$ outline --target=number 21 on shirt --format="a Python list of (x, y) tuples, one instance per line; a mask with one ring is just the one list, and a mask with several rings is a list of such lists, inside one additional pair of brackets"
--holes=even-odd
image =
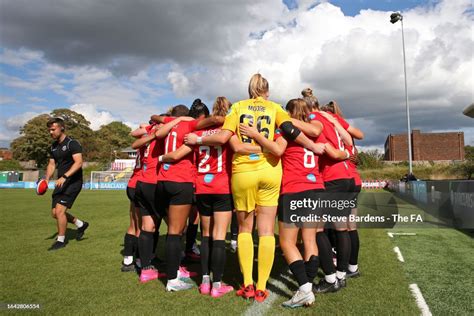
[(223, 151), (221, 146), (199, 146), (199, 154), (200, 160), (198, 166), (198, 173), (206, 173), (211, 171), (211, 165), (209, 160), (211, 157), (215, 161), (217, 157), (217, 172), (222, 172), (223, 166), (222, 153)]

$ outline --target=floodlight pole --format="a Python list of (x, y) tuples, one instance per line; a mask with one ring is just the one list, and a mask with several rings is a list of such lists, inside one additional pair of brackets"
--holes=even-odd
[(409, 175), (413, 174), (412, 161), (412, 153), (411, 134), (410, 113), (409, 109), (408, 90), (407, 82), (406, 61), (405, 44), (404, 37), (403, 16), (399, 13), (395, 13), (391, 15), (392, 20), (391, 21), (394, 25), (399, 19), (401, 23), (402, 35), (403, 58), (404, 70), (405, 92), (406, 106), (407, 124), (407, 128), (408, 134), (407, 133), (408, 144), (408, 148), (409, 170)]

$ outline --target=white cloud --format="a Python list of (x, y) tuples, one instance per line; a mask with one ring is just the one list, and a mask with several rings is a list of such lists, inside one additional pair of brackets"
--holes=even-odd
[[(7, 44), (17, 48), (19, 41), (37, 50), (5, 50), (3, 54), (9, 64), (27, 69), (27, 76), (20, 78), (2, 73), (0, 80), (10, 87), (21, 90), (48, 90), (65, 97), (68, 104), (79, 105), (95, 122), (94, 127), (108, 120), (119, 119), (135, 124), (147, 120), (149, 114), (160, 112), (169, 106), (170, 90), (179, 98), (211, 100), (223, 94), (233, 101), (247, 97), (247, 84), (251, 75), (259, 71), (270, 81), (271, 99), (281, 103), (298, 96), (303, 87), (311, 86), (322, 103), (334, 98), (341, 105), (346, 116), (367, 134), (362, 146), (381, 146), (389, 133), (400, 133), (406, 129), (403, 66), (400, 24), (389, 24), (389, 12), (364, 10), (354, 17), (345, 16), (339, 7), (324, 2), (307, 11), (316, 1), (299, 1), (298, 9), (290, 11), (278, 0), (214, 2), (175, 1), (162, 10), (162, 3), (139, 3), (134, 9), (142, 18), (133, 25), (121, 23), (131, 10), (130, 3), (117, 1), (113, 16), (103, 19), (104, 12), (92, 2), (78, 4), (87, 15), (70, 15), (67, 6), (58, 5), (48, 11), (40, 7), (41, 17), (32, 25), (13, 18), (25, 2), (19, 0), (6, 2), (5, 12), (14, 12), (1, 22), (16, 31), (5, 35)], [(462, 116), (462, 108), (473, 101), (473, 58), (472, 15), (464, 12), (470, 8), (470, 0), (445, 0), (438, 3), (403, 11), (407, 54), (407, 66), (412, 126), (426, 132), (435, 129), (465, 130), (466, 139), (473, 139), (472, 121)], [(109, 24), (98, 33), (88, 32), (89, 27), (98, 21)], [(64, 15), (70, 16), (71, 23), (54, 33)], [(159, 39), (154, 32), (144, 34), (143, 29), (160, 29)], [(148, 11), (158, 14), (149, 17)], [(28, 67), (33, 61), (37, 67)], [(119, 43), (114, 40), (121, 34)]]
[(20, 127), (24, 126), (28, 121), (38, 115), (46, 113), (44, 112), (40, 113), (36, 112), (24, 112), (26, 113), (19, 114), (11, 117), (7, 119), (5, 123), (5, 128), (6, 126), (7, 130), (16, 132), (18, 135)]
[(36, 103), (42, 102), (46, 102), (47, 100), (48, 99), (37, 97), (29, 97), (28, 100), (32, 102), (38, 102)]
[(23, 66), (26, 64), (34, 62), (39, 60), (42, 58), (43, 54), (37, 51), (30, 50), (23, 48), (18, 49), (20, 50), (4, 49), (0, 54), (0, 63), (1, 63), (13, 66)]
[(72, 110), (83, 115), (91, 124), (90, 126), (92, 130), (98, 130), (101, 126), (117, 120), (111, 113), (107, 111), (99, 110), (96, 105), (92, 104), (75, 104), (70, 107), (71, 111)]
[(0, 105), (13, 104), (19, 102), (14, 98), (9, 96), (1, 95), (0, 96)]
[(0, 127), (0, 147), (9, 147), (11, 141), (19, 136), (20, 136), (20, 128), (24, 126), (29, 120), (38, 115), (43, 114), (48, 112), (35, 112), (29, 111), (24, 113), (23, 113), (6, 118), (2, 123)]
[[(348, 117), (361, 119), (359, 127), (366, 131), (367, 138), (362, 144), (367, 145), (382, 144), (388, 134), (402, 132), (406, 124), (402, 49), (400, 24), (392, 25), (389, 21), (389, 12), (365, 10), (355, 17), (345, 16), (339, 8), (329, 3), (323, 3), (308, 11), (298, 10), (294, 12), (295, 24), (288, 26), (280, 26), (270, 29), (259, 39), (249, 39), (246, 44), (231, 52), (224, 52), (220, 60), (216, 60), (215, 65), (207, 65), (205, 71), (183, 68), (177, 73), (173, 73), (173, 78), (186, 78), (179, 87), (184, 86), (190, 89), (189, 95), (196, 95), (211, 99), (218, 95), (226, 95), (232, 100), (246, 98), (246, 86), (251, 75), (259, 71), (270, 81), (270, 98), (282, 103), (297, 96), (304, 87), (311, 86), (322, 103), (333, 99), (337, 100)], [(470, 6), (470, 1), (459, 0), (455, 1), (443, 1), (433, 6), (417, 8), (403, 12), (407, 53), (407, 67), (412, 126), (427, 132), (434, 128), (465, 129), (472, 124), (461, 115), (462, 107), (472, 101), (473, 72), (474, 65), (472, 54), (474, 43), (472, 36), (472, 19), (466, 11)]]
[(173, 92), (174, 92), (176, 96), (181, 97), (185, 96), (190, 94), (191, 90), (190, 83), (189, 79), (183, 73), (175, 71), (173, 71), (168, 74), (168, 79), (171, 84)]

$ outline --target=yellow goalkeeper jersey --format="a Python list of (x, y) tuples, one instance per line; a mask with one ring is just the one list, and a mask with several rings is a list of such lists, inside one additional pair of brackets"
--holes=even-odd
[[(257, 127), (258, 131), (270, 140), (274, 140), (275, 129), (281, 125), (284, 121), (291, 121), (288, 113), (278, 104), (259, 97), (258, 98), (245, 100), (234, 103), (231, 108), (230, 112), (226, 117), (222, 129), (230, 130), (237, 135), (242, 142), (257, 145), (254, 140), (240, 134), (239, 127), (239, 123), (251, 124)], [(279, 164), (279, 159), (264, 150), (264, 153), (246, 155), (234, 153), (232, 173), (253, 171), (269, 167), (274, 167)]]

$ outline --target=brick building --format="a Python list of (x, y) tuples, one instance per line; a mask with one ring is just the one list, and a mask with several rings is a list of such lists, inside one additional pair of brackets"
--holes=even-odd
[[(411, 138), (413, 161), (428, 161), (451, 160), (464, 160), (464, 132), (423, 133), (418, 130), (412, 130)], [(394, 135), (390, 134), (387, 138), (385, 144), (385, 153), (384, 160), (391, 161), (404, 161), (408, 160), (408, 142), (406, 134), (402, 134)]]
[(9, 149), (5, 148), (0, 148), (0, 160), (13, 160), (12, 153)]

